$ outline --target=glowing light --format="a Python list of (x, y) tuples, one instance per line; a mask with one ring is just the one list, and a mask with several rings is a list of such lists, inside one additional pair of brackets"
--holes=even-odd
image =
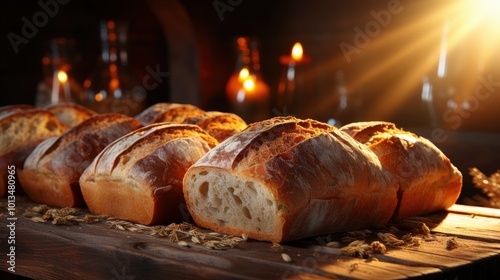
[(496, 0), (468, 0), (466, 4), (467, 5), (466, 10), (470, 11), (471, 15), (483, 18), (487, 16), (492, 16), (496, 18), (497, 16), (500, 12), (500, 1)]
[(243, 82), (243, 88), (244, 86), (245, 90), (250, 91), (254, 90), (255, 86), (255, 82), (254, 81), (251, 77), (247, 79)]
[(239, 73), (238, 80), (241, 82), (245, 81), (249, 76), (249, 70), (246, 68), (242, 68)]
[(112, 78), (110, 81), (109, 86), (112, 91), (113, 91), (119, 88), (120, 84), (118, 79), (116, 78)]
[(295, 43), (292, 49), (291, 55), (294, 60), (301, 60), (303, 56), (303, 50), (302, 45), (298, 42), (296, 43)]
[(59, 70), (57, 74), (57, 79), (58, 77), (59, 82), (63, 83), (67, 82), (68, 78), (67, 74), (65, 74), (67, 73), (61, 70)]
[(100, 92), (99, 92), (95, 95), (95, 99), (97, 102), (101, 102), (102, 101), (104, 97), (102, 93)]

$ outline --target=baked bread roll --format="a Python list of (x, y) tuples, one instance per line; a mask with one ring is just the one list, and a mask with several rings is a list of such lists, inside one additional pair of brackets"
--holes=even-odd
[(19, 170), (19, 178), (28, 196), (36, 202), (59, 207), (81, 207), (85, 206), (79, 185), (79, 179), (84, 170), (92, 161), (96, 155), (110, 143), (116, 139), (142, 126), (138, 120), (119, 114), (102, 114), (93, 116), (59, 136), (50, 138), (39, 144), (25, 161), (23, 170)]
[(79, 124), (90, 117), (97, 114), (95, 112), (83, 106), (74, 103), (64, 102), (65, 103), (60, 103), (48, 105), (43, 108), (51, 112), (64, 124), (69, 128), (73, 127)]
[(148, 125), (154, 123), (164, 122), (181, 123), (183, 122), (185, 118), (198, 115), (205, 113), (206, 112), (195, 106), (186, 104), (170, 103), (156, 103), (146, 109), (134, 118), (140, 121), (144, 125)]
[(212, 111), (195, 116), (186, 118), (182, 123), (190, 124), (194, 124), (199, 126), (206, 131), (220, 142), (221, 142), (233, 135), (240, 132), (247, 127), (246, 122), (236, 114)]
[(21, 112), (29, 110), (36, 109), (34, 106), (25, 104), (14, 104), (16, 105), (11, 105), (1, 106), (0, 109), (0, 118), (1, 118), (6, 115), (17, 112)]
[(357, 122), (345, 126), (340, 129), (347, 133), (360, 142), (364, 144), (378, 156), (383, 166), (397, 179), (399, 186), (398, 196), (400, 201), (393, 217), (396, 219), (424, 214), (448, 208), (456, 202), (461, 191), (462, 183), (462, 176), (460, 172), (440, 150), (432, 143), (424, 138), (397, 128), (393, 123), (383, 122)]
[(124, 136), (111, 144), (100, 153), (82, 175), (80, 179), (80, 184), (83, 195), (89, 209), (96, 213), (117, 217), (146, 225), (163, 224), (181, 220), (184, 203), (182, 188), (182, 180), (187, 169), (202, 156), (219, 143), (199, 127), (193, 125), (171, 124), (152, 124)]
[(186, 118), (195, 116), (200, 115), (205, 113), (205, 111), (195, 106), (186, 104), (171, 104), (166, 111), (159, 114), (154, 118), (153, 123), (167, 122), (174, 123), (182, 123)]
[(145, 126), (153, 123), (153, 122), (157, 115), (163, 112), (167, 111), (171, 103), (156, 103), (145, 109), (139, 114), (134, 117), (138, 120)]
[[(57, 118), (51, 113), (47, 111), (36, 109), (28, 110), (18, 107), (10, 107), (8, 111), (4, 106), (4, 115), (0, 119), (0, 196), (5, 197), (7, 193), (8, 166), (14, 165), (17, 169), (21, 169), (25, 160), (28, 156), (39, 143), (48, 138), (54, 136), (59, 135), (66, 130), (66, 126), (59, 122)], [(15, 190), (18, 194), (23, 192), (20, 185), (16, 184), (19, 188)]]
[(382, 166), (376, 155), (367, 148), (332, 126), (312, 120), (301, 120), (290, 117), (285, 118), (279, 117), (249, 125), (247, 129), (229, 138), (206, 154), (187, 171), (184, 180), (184, 193), (187, 206), (195, 222), (199, 225), (213, 230), (236, 235), (246, 234), (250, 238), (275, 242), (282, 242), (311, 236), (384, 224), (390, 220), (397, 204), (397, 185), (394, 179)]

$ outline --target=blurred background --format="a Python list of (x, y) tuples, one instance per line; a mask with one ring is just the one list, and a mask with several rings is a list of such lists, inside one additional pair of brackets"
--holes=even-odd
[[(59, 82), (64, 93), (64, 83), (71, 80), (71, 94), (77, 95), (80, 101), (91, 107), (108, 98), (128, 98), (137, 110), (159, 102), (191, 103), (207, 110), (233, 111), (242, 115), (248, 122), (280, 115), (291, 115), (316, 119), (338, 125), (354, 121), (382, 120), (395, 122), (398, 126), (416, 131), (434, 141), (466, 175), (473, 165), (490, 174), (498, 169), (500, 120), (500, 3), (492, 0), (401, 0), (318, 1), (208, 0), (137, 0), (133, 1), (61, 0), (3, 1), (1, 12), (0, 106), (12, 104), (37, 104), (46, 84), (49, 97), (52, 93), (50, 86)], [(57, 77), (50, 71), (62, 56), (68, 65)], [(301, 58), (292, 57), (292, 48), (298, 41), (302, 48)], [(114, 88), (114, 92), (104, 92), (95, 87), (104, 81)], [(251, 83), (244, 84), (243, 68), (250, 70)], [(114, 55), (118, 57), (119, 67), (109, 67)], [(236, 87), (229, 80), (235, 76)], [(108, 106), (102, 110), (116, 111)]]

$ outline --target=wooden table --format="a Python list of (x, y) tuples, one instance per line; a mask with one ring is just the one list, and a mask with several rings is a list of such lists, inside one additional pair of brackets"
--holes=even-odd
[[(393, 224), (392, 228), (373, 229), (365, 241), (379, 240), (374, 232), (386, 232), (390, 229), (400, 229), (395, 235), (399, 238), (408, 231), (418, 229), (424, 222), (431, 230), (430, 238), (419, 246), (404, 245), (400, 246), (387, 246), (387, 253), (371, 253), (363, 258), (343, 255), (340, 248), (345, 248), (354, 235), (345, 233), (331, 235), (329, 240), (336, 241), (344, 240), (339, 249), (326, 246), (327, 237), (313, 238), (278, 245), (250, 240), (239, 242), (236, 247), (223, 250), (208, 249), (187, 239), (187, 244), (173, 242), (147, 233), (110, 228), (111, 222), (105, 220), (88, 224), (83, 222), (69, 225), (54, 225), (49, 221), (45, 223), (34, 222), (31, 218), (23, 217), (23, 213), (34, 204), (27, 201), (16, 201), (15, 240), (15, 274), (38, 279), (201, 279), (379, 279), (397, 279), (408, 278), (431, 279), (500, 279), (500, 210), (460, 205), (454, 205), (450, 210), (404, 220)], [(9, 265), (6, 261), (9, 248), (5, 238), (13, 233), (6, 224), (10, 223), (6, 210), (6, 199), (1, 199), (0, 204), (2, 208), (0, 223), (2, 261), (1, 270), (7, 273)], [(291, 258), (291, 262), (286, 262), (282, 256), (283, 252)], [(455, 247), (447, 247), (453, 239)]]

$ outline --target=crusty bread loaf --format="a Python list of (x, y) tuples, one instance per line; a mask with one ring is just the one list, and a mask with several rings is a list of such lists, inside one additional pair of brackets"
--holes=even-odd
[[(25, 110), (18, 107), (14, 108), (10, 107), (9, 113), (4, 114), (0, 119), (0, 196), (3, 197), (7, 195), (7, 166), (14, 165), (17, 169), (21, 169), (26, 158), (39, 143), (48, 138), (54, 136), (59, 135), (66, 130), (66, 126), (59, 122), (53, 114), (47, 111), (37, 109)], [(21, 185), (17, 185), (17, 194), (22, 193)], [(7, 110), (2, 111), (7, 112)]]
[(235, 114), (231, 113), (227, 113), (214, 111), (210, 111), (202, 114), (191, 117), (186, 118), (182, 123), (190, 124), (194, 124), (199, 126), (206, 131), (220, 142), (221, 142), (233, 135), (240, 132), (247, 127), (246, 123), (242, 118)]
[(36, 109), (34, 106), (25, 104), (16, 104), (14, 105), (8, 105), (0, 107), (0, 118), (8, 114), (19, 112), (21, 112), (29, 110)]
[(205, 113), (205, 111), (195, 106), (187, 104), (174, 104), (169, 105), (168, 110), (167, 110), (159, 114), (154, 118), (153, 123), (167, 122), (174, 123), (182, 123), (186, 118), (196, 116)]
[(79, 185), (79, 179), (84, 170), (92, 161), (96, 155), (110, 143), (116, 139), (142, 126), (138, 120), (119, 114), (104, 114), (91, 117), (57, 137), (50, 138), (39, 144), (25, 161), (23, 170), (19, 170), (19, 178), (28, 196), (36, 202), (59, 207), (80, 207), (85, 206)]
[(138, 120), (144, 125), (148, 125), (154, 123), (164, 122), (181, 123), (183, 122), (185, 118), (203, 114), (205, 111), (193, 105), (186, 104), (170, 103), (157, 103), (153, 105), (145, 109), (145, 110), (135, 117)]
[(367, 148), (336, 128), (316, 121), (296, 119), (292, 117), (276, 118), (249, 125), (247, 129), (229, 138), (206, 154), (188, 170), (184, 178), (184, 194), (188, 208), (195, 222), (201, 226), (214, 230), (237, 235), (245, 234), (255, 239), (279, 242), (310, 236), (383, 224), (389, 221), (397, 204), (397, 185), (393, 177), (383, 169), (376, 155)]
[(139, 114), (134, 117), (138, 120), (145, 126), (153, 123), (153, 122), (157, 115), (163, 112), (167, 111), (171, 103), (156, 103), (145, 109)]
[(83, 106), (74, 103), (66, 102), (62, 102), (64, 103), (59, 103), (47, 105), (47, 106), (43, 108), (51, 112), (64, 124), (69, 128), (73, 127), (79, 124), (90, 117), (96, 114), (95, 112)]
[(102, 151), (80, 177), (80, 185), (85, 200), (90, 210), (97, 213), (117, 217), (146, 225), (159, 224), (164, 224), (180, 220), (184, 203), (182, 187), (182, 180), (187, 169), (202, 156), (219, 142), (196, 125), (178, 124), (153, 124), (126, 135), (112, 143)]
[(399, 203), (394, 215), (395, 219), (424, 214), (439, 210), (447, 209), (456, 202), (461, 191), (462, 183), (462, 174), (436, 146), (424, 138), (397, 128), (393, 123), (383, 122), (357, 122), (345, 126), (340, 129), (347, 133), (360, 142), (364, 144), (377, 155), (383, 165), (397, 180), (400, 186), (398, 194)]

